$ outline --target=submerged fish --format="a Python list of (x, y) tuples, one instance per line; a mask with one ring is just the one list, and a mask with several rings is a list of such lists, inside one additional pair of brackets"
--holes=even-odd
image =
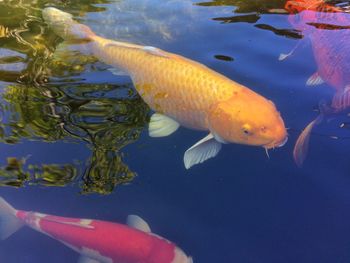
[(293, 152), (294, 158), (298, 166), (301, 166), (307, 155), (310, 134), (313, 128), (321, 122), (325, 111), (329, 114), (342, 111), (350, 107), (350, 54), (349, 50), (350, 46), (350, 14), (345, 12), (346, 10), (340, 7), (331, 5), (322, 0), (297, 0), (286, 2), (285, 9), (291, 14), (288, 19), (295, 28), (303, 32), (304, 35), (308, 37), (311, 43), (318, 70), (307, 80), (306, 85), (311, 86), (315, 86), (325, 82), (334, 88), (336, 92), (333, 98), (332, 103), (326, 110), (324, 106), (320, 109), (321, 111), (320, 115), (308, 125), (302, 132), (297, 141)]
[(176, 131), (180, 125), (189, 128), (198, 130), (209, 131), (209, 135), (198, 142), (186, 151), (184, 157), (185, 168), (189, 168), (217, 155), (221, 148), (221, 143), (236, 143), (250, 145), (261, 146), (267, 149), (282, 146), (287, 140), (287, 135), (284, 123), (273, 103), (249, 89), (208, 68), (201, 64), (178, 55), (170, 53), (154, 47), (138, 45), (106, 39), (98, 36), (88, 27), (74, 21), (71, 15), (54, 8), (44, 8), (43, 13), (44, 20), (56, 33), (64, 39), (79, 39), (88, 42), (87, 48), (92, 54), (105, 63), (127, 72), (131, 77), (138, 92), (143, 99), (156, 113), (152, 115), (149, 126), (149, 135), (153, 137), (160, 137), (169, 135)]
[(7, 203), (4, 199), (0, 197), (0, 240), (6, 239), (23, 226), (26, 225), (33, 229), (51, 237), (59, 241), (77, 252), (81, 254), (80, 263), (168, 263), (193, 263), (192, 258), (186, 256), (184, 252), (173, 243), (157, 235), (152, 233), (147, 223), (139, 217), (135, 215), (128, 216), (127, 222), (129, 226), (116, 223), (87, 219), (69, 218), (56, 216), (33, 212), (29, 212), (15, 209)]

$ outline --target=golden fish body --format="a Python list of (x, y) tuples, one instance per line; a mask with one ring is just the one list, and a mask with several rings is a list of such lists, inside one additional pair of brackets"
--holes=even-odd
[(74, 21), (70, 15), (54, 8), (46, 8), (43, 12), (44, 19), (54, 30), (57, 34), (66, 39), (77, 38), (89, 41), (88, 48), (92, 54), (105, 63), (121, 69), (129, 74), (138, 92), (143, 99), (156, 113), (151, 118), (149, 128), (150, 136), (159, 137), (168, 135), (175, 131), (180, 125), (193, 129), (210, 131), (209, 135), (186, 151), (184, 158), (186, 168), (215, 156), (220, 150), (221, 144), (230, 142), (251, 145), (262, 146), (267, 149), (283, 145), (287, 139), (287, 134), (283, 121), (273, 103), (251, 90), (233, 81), (201, 64), (181, 56), (164, 51), (154, 47), (144, 46), (110, 40), (98, 36), (87, 27)]
[(219, 74), (200, 64), (180, 56), (151, 47), (145, 47), (133, 45), (126, 45), (123, 43), (104, 39), (96, 36), (92, 38), (94, 41), (94, 54), (105, 63), (121, 68), (129, 73), (138, 92), (149, 106), (158, 113), (162, 113), (177, 120), (182, 125), (189, 128), (201, 130), (208, 130), (208, 114), (212, 106), (219, 101), (223, 101), (228, 99), (233, 96), (234, 92), (240, 92), (244, 87)]

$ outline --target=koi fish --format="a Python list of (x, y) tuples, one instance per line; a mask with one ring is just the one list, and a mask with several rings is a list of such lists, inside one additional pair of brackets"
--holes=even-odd
[(178, 55), (150, 46), (142, 46), (129, 43), (114, 41), (97, 36), (90, 28), (73, 20), (71, 15), (57, 9), (51, 7), (43, 9), (43, 18), (56, 34), (67, 40), (81, 40), (85, 42), (89, 51), (96, 57), (103, 62), (126, 72), (131, 78), (137, 91), (143, 99), (155, 112), (151, 117), (149, 125), (149, 136), (154, 137), (168, 136), (177, 130), (180, 125), (196, 130), (209, 131), (208, 135), (188, 149), (184, 155), (184, 164), (187, 169), (217, 155), (221, 148), (222, 143), (236, 143), (250, 145), (261, 146), (267, 149), (282, 146), (287, 140), (287, 133), (282, 119), (273, 102), (264, 98), (246, 87), (237, 83), (199, 63)]
[(135, 215), (129, 215), (127, 219), (128, 226), (116, 223), (88, 219), (68, 218), (34, 212), (29, 212), (15, 209), (2, 198), (0, 196), (0, 240), (6, 239), (23, 226), (28, 226), (33, 229), (59, 241), (80, 254), (80, 263), (150, 263), (193, 263), (192, 258), (187, 256), (181, 249), (171, 242), (151, 232), (150, 228), (144, 220)]
[(323, 0), (296, 0), (292, 1), (286, 1), (285, 8), (291, 15), (287, 18), (293, 27), (303, 32), (304, 35), (308, 37), (311, 43), (314, 56), (318, 69), (306, 82), (306, 86), (316, 86), (325, 82), (335, 89), (335, 93), (331, 105), (325, 109), (324, 104), (320, 109), (321, 113), (317, 118), (310, 122), (300, 135), (295, 145), (293, 152), (293, 156), (295, 161), (298, 166), (302, 165), (307, 156), (310, 135), (313, 128), (322, 121), (325, 113), (330, 114), (340, 112), (350, 107), (350, 56), (348, 44), (350, 40), (350, 14), (343, 8), (331, 5)]

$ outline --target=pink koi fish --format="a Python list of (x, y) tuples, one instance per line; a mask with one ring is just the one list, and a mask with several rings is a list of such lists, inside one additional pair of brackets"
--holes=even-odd
[[(307, 125), (300, 135), (295, 145), (293, 152), (294, 159), (297, 165), (301, 166), (307, 155), (310, 136), (312, 129), (322, 121), (324, 112), (331, 113), (337, 113), (350, 108), (350, 54), (349, 50), (350, 30), (350, 15), (349, 10), (337, 6), (331, 5), (325, 0), (294, 0), (285, 2), (285, 10), (290, 14), (288, 19), (294, 28), (302, 32), (310, 40), (316, 64), (317, 64), (317, 70), (306, 82), (306, 86), (316, 86), (323, 83), (329, 84), (335, 91), (331, 105), (321, 110), (321, 114)], [(290, 54), (282, 54), (281, 60)]]
[(59, 241), (77, 252), (81, 255), (80, 263), (176, 263), (193, 263), (192, 258), (187, 256), (181, 249), (171, 242), (157, 235), (152, 233), (147, 223), (139, 217), (135, 215), (129, 215), (127, 221), (128, 226), (116, 223), (87, 219), (69, 218), (50, 215), (40, 213), (17, 210), (10, 205), (2, 198), (0, 198), (0, 239), (4, 240), (25, 225), (29, 226), (33, 229), (51, 237)]

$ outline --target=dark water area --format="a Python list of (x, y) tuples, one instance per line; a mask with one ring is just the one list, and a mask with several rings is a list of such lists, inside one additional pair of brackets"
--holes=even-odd
[[(330, 106), (337, 89), (327, 82), (317, 86), (306, 86), (306, 81), (319, 68), (308, 32), (292, 26), (288, 14), (272, 11), (284, 8), (285, 1), (175, 1), (146, 0), (114, 1), (5, 1), (0, 1), (0, 195), (16, 208), (67, 217), (87, 218), (124, 223), (128, 214), (137, 214), (148, 222), (153, 232), (174, 242), (197, 262), (242, 262), (246, 263), (283, 262), (350, 262), (350, 164), (349, 160), (350, 128), (349, 109), (329, 114), (311, 131), (309, 152), (301, 168), (293, 161), (293, 148), (302, 130), (318, 116), (320, 101)], [(130, 78), (113, 74), (110, 67), (87, 53), (80, 53), (72, 43), (65, 43), (42, 21), (41, 10), (48, 6), (53, 6), (70, 13), (79, 21), (103, 37), (152, 46), (193, 59), (272, 100), (280, 112), (288, 130), (289, 138), (286, 145), (269, 151), (269, 159), (263, 148), (234, 144), (223, 145), (221, 152), (214, 158), (186, 170), (183, 163), (183, 153), (207, 133), (181, 128), (171, 135), (163, 138), (150, 138), (146, 128), (152, 112), (135, 90)], [(79, 255), (56, 240), (26, 227), (0, 243), (0, 262), (12, 263), (57, 262), (77, 262)], [(279, 61), (280, 54), (290, 52), (296, 45), (300, 45), (292, 55), (283, 61)], [(347, 74), (350, 70), (348, 63), (341, 70)], [(348, 36), (348, 29), (342, 29), (341, 34)]]

